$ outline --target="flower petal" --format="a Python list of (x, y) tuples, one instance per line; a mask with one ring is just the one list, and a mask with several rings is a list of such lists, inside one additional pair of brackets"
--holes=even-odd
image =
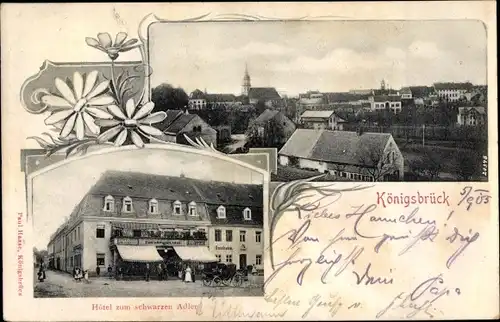
[(86, 37), (85, 40), (87, 44), (88, 45), (90, 46), (104, 51), (104, 49), (99, 42), (99, 41), (94, 38), (90, 37)]
[(62, 129), (60, 135), (62, 138), (66, 138), (72, 131), (76, 121), (77, 113), (73, 113), (67, 120)]
[(103, 127), (108, 127), (115, 126), (123, 122), (119, 121), (121, 120), (109, 119), (98, 119), (94, 121), (98, 126)]
[(88, 99), (90, 99), (100, 94), (109, 88), (109, 81), (106, 80), (97, 85), (92, 91), (85, 96)]
[(142, 148), (144, 147), (144, 143), (140, 136), (136, 132), (132, 131), (131, 132), (131, 138), (133, 142), (138, 148)]
[(55, 95), (46, 95), (42, 97), (41, 101), (45, 104), (55, 107), (67, 107), (69, 108), (73, 106), (66, 100), (65, 99)]
[(133, 118), (133, 119), (137, 120), (149, 114), (154, 108), (155, 104), (152, 102), (148, 102), (142, 106), (137, 112)]
[(65, 82), (59, 78), (56, 78), (55, 83), (56, 87), (66, 100), (72, 104), (76, 104), (76, 100), (72, 90), (69, 87), (66, 82)]
[(77, 113), (77, 116), (75, 124), (76, 134), (77, 138), (81, 141), (84, 137), (84, 131), (85, 129), (83, 119), (81, 113)]
[(99, 134), (99, 128), (96, 124), (94, 118), (87, 113), (83, 112), (82, 115), (84, 123), (90, 132), (94, 134)]
[(109, 112), (119, 119), (123, 120), (127, 119), (127, 118), (120, 108), (118, 106), (114, 105), (111, 105), (107, 107)]
[(98, 71), (94, 70), (95, 71), (92, 71), (86, 76), (85, 85), (82, 95), (82, 97), (86, 97), (88, 94), (94, 87), (97, 80)]
[(79, 100), (82, 96), (83, 91), (84, 83), (82, 75), (78, 72), (75, 72), (73, 76), (73, 87), (75, 95), (76, 100)]
[(64, 120), (70, 116), (74, 113), (76, 113), (71, 109), (69, 110), (65, 110), (54, 113), (51, 115), (46, 119), (45, 120), (45, 124), (48, 125), (52, 125)]
[(100, 33), (97, 35), (100, 45), (106, 48), (110, 47), (112, 44), (112, 40), (110, 34), (106, 32), (107, 33)]
[(87, 104), (93, 106), (97, 106), (108, 105), (114, 103), (115, 99), (111, 96), (106, 94), (100, 96), (94, 97), (88, 100)]
[(133, 117), (132, 116), (135, 110), (135, 106), (134, 101), (131, 97), (126, 103), (126, 110), (127, 116), (129, 119)]
[(142, 131), (150, 135), (157, 136), (159, 136), (163, 134), (164, 133), (160, 130), (151, 126), (143, 125), (139, 125), (138, 128)]
[(123, 32), (119, 32), (116, 36), (114, 46), (119, 46), (124, 42), (127, 37), (127, 33)]
[(117, 135), (120, 131), (122, 127), (120, 126), (116, 126), (112, 128), (111, 128), (103, 133), (98, 137), (98, 141), (103, 143), (108, 141)]
[(121, 47), (121, 48), (134, 45), (135, 44), (138, 42), (138, 39), (133, 38), (131, 39), (130, 39), (124, 43)]
[(127, 129), (123, 129), (118, 136), (115, 141), (115, 146), (121, 146), (125, 141), (127, 137), (128, 131)]
[(88, 107), (84, 110), (92, 116), (101, 119), (111, 119), (114, 117), (106, 111), (103, 110), (99, 108), (89, 107)]
[(164, 120), (167, 116), (168, 115), (164, 112), (163, 111), (159, 112), (156, 112), (149, 115), (141, 120), (137, 121), (141, 124), (152, 124), (160, 122)]
[(121, 52), (126, 52), (136, 48), (139, 48), (140, 46), (140, 44), (136, 44), (132, 45), (126, 46), (121, 46), (119, 50)]

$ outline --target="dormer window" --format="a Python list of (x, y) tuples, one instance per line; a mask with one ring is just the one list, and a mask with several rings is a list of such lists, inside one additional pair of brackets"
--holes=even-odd
[(132, 212), (133, 210), (132, 199), (128, 196), (123, 199), (123, 207), (122, 211), (125, 212)]
[(181, 215), (182, 213), (181, 202), (177, 200), (177, 201), (174, 202), (173, 206), (174, 214), (177, 215)]
[(243, 211), (244, 220), (251, 220), (251, 210), (249, 208), (245, 208)]
[(149, 213), (153, 214), (157, 214), (159, 210), (158, 209), (158, 201), (155, 199), (151, 199), (149, 202)]
[(220, 219), (225, 219), (226, 217), (226, 208), (222, 205), (217, 208), (217, 217)]
[(114, 198), (110, 195), (109, 195), (104, 198), (104, 211), (113, 212), (114, 210)]
[(192, 216), (197, 216), (197, 209), (196, 204), (193, 200), (190, 204), (189, 202), (189, 215)]

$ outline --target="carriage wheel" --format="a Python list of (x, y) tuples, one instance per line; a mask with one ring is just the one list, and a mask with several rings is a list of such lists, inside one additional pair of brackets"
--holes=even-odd
[(239, 275), (235, 275), (233, 279), (233, 285), (237, 287), (238, 287), (242, 285), (242, 279)]
[(220, 277), (217, 276), (213, 278), (213, 282), (212, 280), (214, 286), (220, 286), (221, 282), (222, 281)]
[(204, 278), (203, 281), (203, 285), (206, 286), (210, 286), (212, 282), (212, 280), (208, 278)]

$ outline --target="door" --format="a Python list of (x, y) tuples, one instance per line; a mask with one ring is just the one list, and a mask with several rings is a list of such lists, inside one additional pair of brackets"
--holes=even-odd
[(247, 255), (245, 254), (240, 254), (239, 259), (239, 268), (241, 269), (245, 269), (247, 265)]

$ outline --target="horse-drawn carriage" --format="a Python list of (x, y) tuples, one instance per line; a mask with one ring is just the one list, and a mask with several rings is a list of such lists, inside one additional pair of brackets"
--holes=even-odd
[(204, 270), (202, 276), (204, 286), (210, 286), (214, 287), (225, 286), (230, 286), (237, 287), (241, 286), (245, 276), (241, 271), (236, 269), (236, 264), (231, 264), (227, 265), (218, 263), (215, 267), (209, 267)]

